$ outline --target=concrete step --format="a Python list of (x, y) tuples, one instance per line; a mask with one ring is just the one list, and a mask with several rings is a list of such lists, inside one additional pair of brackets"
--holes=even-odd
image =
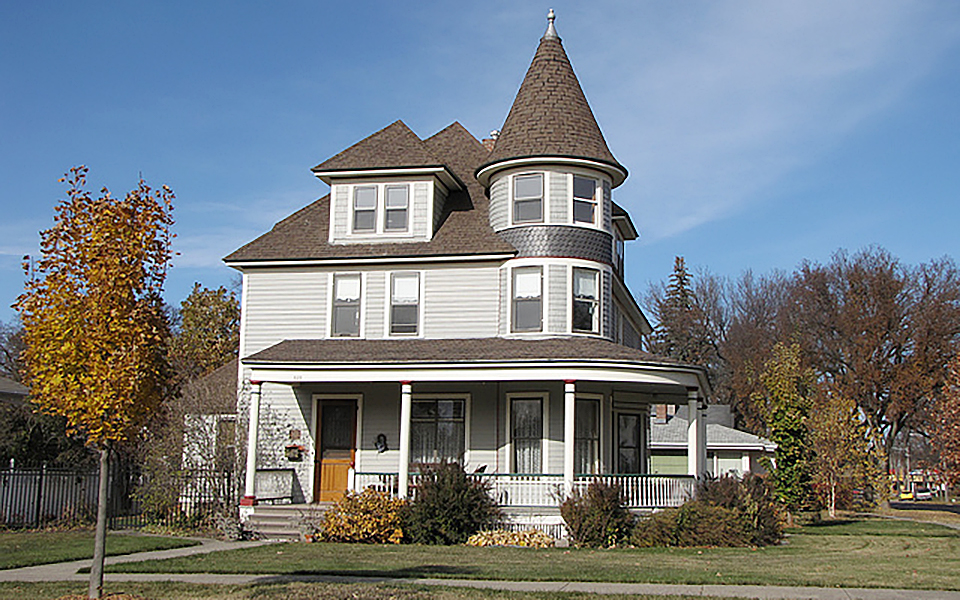
[(316, 504), (257, 505), (245, 523), (247, 528), (257, 533), (259, 537), (266, 539), (301, 540), (303, 533), (309, 533), (314, 525), (322, 518), (322, 514), (331, 507), (333, 503), (320, 503)]

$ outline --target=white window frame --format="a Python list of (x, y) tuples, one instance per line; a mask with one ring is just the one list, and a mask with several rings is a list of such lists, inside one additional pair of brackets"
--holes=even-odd
[[(425, 271), (414, 271), (404, 270), (398, 271), (388, 272), (386, 279), (385, 302), (385, 330), (387, 337), (422, 337), (423, 326), (424, 302), (424, 283)], [(409, 333), (395, 333), (392, 331), (393, 319), (393, 280), (396, 275), (417, 275), (418, 294), (417, 311), (416, 331)]]
[[(330, 273), (329, 277), (328, 288), (330, 291), (330, 296), (328, 305), (329, 313), (328, 324), (326, 330), (330, 338), (341, 339), (360, 339), (364, 338), (365, 326), (364, 328), (365, 292), (367, 288), (367, 283), (365, 273), (346, 271)], [(354, 336), (342, 335), (336, 335), (335, 330), (336, 321), (335, 314), (335, 310), (337, 302), (336, 291), (336, 281), (338, 277), (344, 277), (346, 276), (357, 276), (359, 279), (360, 290), (358, 302), (358, 335)]]
[[(412, 233), (413, 207), (416, 181), (401, 182), (362, 182), (343, 185), (348, 188), (349, 209), (347, 233), (348, 237), (357, 238), (393, 236), (409, 237)], [(405, 187), (407, 191), (406, 218), (406, 225), (404, 229), (388, 229), (386, 224), (388, 211), (386, 203), (387, 188)], [(355, 226), (356, 216), (356, 190), (363, 188), (374, 188), (376, 192), (376, 201), (374, 209), (374, 225), (372, 229), (357, 230)]]
[[(391, 183), (383, 185), (383, 215), (382, 232), (392, 234), (409, 232), (410, 228), (412, 196), (411, 185), (404, 183)], [(391, 211), (396, 211), (400, 209), (388, 207), (388, 193), (390, 189), (398, 189), (400, 188), (404, 189), (406, 193), (406, 203), (403, 208), (405, 224), (403, 228), (388, 228), (388, 217)]]
[[(571, 265), (569, 273), (569, 279), (570, 283), (569, 292), (570, 303), (569, 326), (571, 333), (590, 335), (602, 335), (603, 311), (603, 291), (602, 287), (603, 283), (602, 270), (598, 268), (582, 266)], [(589, 330), (574, 329), (574, 308), (577, 298), (575, 295), (575, 275), (578, 270), (594, 272), (595, 276), (596, 286), (595, 310), (593, 328)]]
[[(516, 225), (541, 224), (546, 223), (547, 200), (546, 195), (548, 177), (546, 172), (525, 172), (515, 174), (510, 177), (509, 188), (510, 203), (509, 206), (511, 224)], [(516, 204), (518, 200), (516, 196), (516, 182), (519, 179), (536, 176), (540, 178), (540, 215), (539, 219), (533, 220), (517, 220)], [(531, 201), (533, 197), (528, 198), (521, 198), (520, 201)]]
[[(511, 333), (541, 333), (544, 331), (547, 305), (546, 304), (545, 265), (541, 264), (532, 264), (528, 265), (520, 265), (512, 266), (509, 271), (509, 329)], [(518, 329), (516, 326), (516, 277), (517, 271), (530, 270), (539, 269), (540, 279), (540, 326), (535, 329)]]
[(548, 453), (549, 445), (549, 393), (541, 391), (531, 392), (511, 392), (506, 394), (506, 400), (505, 435), (508, 467), (511, 473), (516, 473), (516, 469), (512, 429), (512, 404), (514, 399), (539, 399), (541, 403), (542, 432), (541, 437), (541, 473), (549, 473), (549, 457)]
[[(459, 392), (455, 393), (416, 393), (411, 395), (411, 402), (427, 400), (464, 400), (464, 451), (462, 465), (467, 468), (470, 461), (471, 409), (472, 411), (472, 396), (470, 393)], [(412, 433), (412, 416), (410, 425)], [(411, 466), (415, 463), (411, 462)]]
[[(601, 199), (603, 192), (602, 183), (598, 178), (577, 173), (572, 173), (569, 175), (570, 197), (570, 217), (571, 221), (574, 225), (594, 227), (600, 227), (599, 220), (601, 210)], [(594, 185), (594, 194), (592, 200), (577, 197), (575, 193), (575, 186), (577, 178), (593, 181)], [(593, 219), (590, 221), (581, 221), (576, 219), (576, 207), (578, 202), (587, 203), (591, 203), (593, 208)]]

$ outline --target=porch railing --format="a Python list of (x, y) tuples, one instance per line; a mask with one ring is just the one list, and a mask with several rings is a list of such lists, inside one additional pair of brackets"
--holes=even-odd
[[(694, 495), (695, 478), (691, 476), (647, 475), (580, 475), (575, 478), (574, 489), (582, 494), (591, 482), (598, 481), (611, 485), (618, 484), (623, 492), (625, 503), (628, 508), (643, 509), (663, 508), (679, 506)], [(475, 478), (489, 483), (491, 496), (503, 507), (556, 507), (563, 499), (563, 477), (558, 474), (471, 474), (470, 478)], [(397, 473), (356, 472), (354, 476), (354, 489), (361, 490), (370, 487), (396, 496), (399, 488), (399, 478)], [(410, 474), (411, 492), (415, 494), (420, 478), (419, 474)]]

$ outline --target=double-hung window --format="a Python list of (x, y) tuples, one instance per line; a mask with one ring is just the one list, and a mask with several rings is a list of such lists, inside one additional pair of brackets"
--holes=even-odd
[(594, 269), (574, 267), (573, 272), (573, 282), (572, 331), (583, 333), (599, 333), (600, 307), (598, 290), (599, 286), (599, 271)]
[(419, 318), (420, 278), (419, 273), (395, 273), (391, 275), (390, 335), (416, 335), (418, 331)]
[(577, 398), (575, 402), (575, 420), (574, 451), (575, 473), (580, 474), (594, 474), (598, 472), (599, 456), (600, 424), (599, 426), (600, 409), (598, 400)]
[(377, 212), (377, 186), (358, 186), (353, 188), (353, 210), (352, 231), (364, 233), (376, 231)]
[(513, 178), (513, 223), (543, 222), (543, 174), (529, 174), (527, 175), (518, 175)]
[(597, 180), (575, 175), (573, 177), (573, 219), (575, 223), (585, 223), (596, 224), (597, 202)]
[(359, 273), (353, 274), (334, 274), (334, 288), (332, 312), (332, 337), (360, 337), (360, 317), (361, 277)]
[(513, 270), (513, 327), (513, 331), (540, 331), (542, 327), (542, 267), (518, 267)]
[(406, 231), (408, 227), (409, 187), (406, 185), (387, 185), (385, 188), (385, 204), (384, 231)]
[(525, 473), (534, 474), (542, 472), (542, 465), (543, 413), (542, 409), (543, 399), (539, 397), (516, 397), (511, 399), (510, 410), (511, 441), (513, 450), (513, 471), (517, 473)]
[(446, 461), (451, 462), (462, 462), (465, 449), (465, 400), (461, 398), (439, 398), (437, 399), (413, 399), (411, 407), (411, 423), (410, 462), (414, 464), (434, 464)]

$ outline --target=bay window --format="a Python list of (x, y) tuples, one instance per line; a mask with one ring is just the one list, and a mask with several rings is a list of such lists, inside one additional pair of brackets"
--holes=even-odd
[(575, 223), (587, 223), (592, 224), (596, 223), (597, 203), (596, 196), (597, 180), (575, 175), (573, 177), (573, 219)]
[(599, 333), (599, 318), (600, 314), (599, 291), (599, 270), (584, 268), (573, 268), (573, 276), (572, 331), (586, 333)]
[(515, 176), (513, 180), (513, 223), (543, 222), (543, 174), (531, 174)]
[(542, 327), (542, 267), (518, 267), (513, 270), (513, 327), (513, 331), (540, 331)]

